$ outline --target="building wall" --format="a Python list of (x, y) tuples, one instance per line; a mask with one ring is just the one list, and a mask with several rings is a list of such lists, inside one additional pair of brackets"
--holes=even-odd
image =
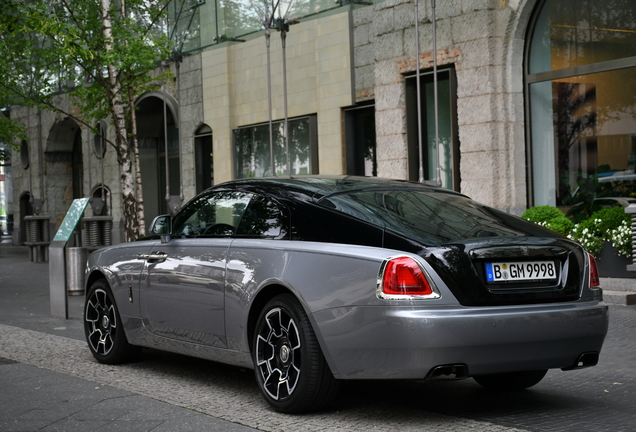
[[(198, 127), (204, 123), (202, 80), (202, 64), (201, 53), (185, 56), (180, 66), (179, 79), (180, 96), (179, 101), (181, 132), (180, 130), (181, 171), (183, 192), (185, 201), (193, 198), (196, 193), (194, 150), (194, 135)], [(174, 81), (172, 86), (168, 89), (171, 94), (177, 94), (177, 85)], [(176, 73), (174, 63), (171, 67), (172, 72)]]
[[(342, 174), (343, 164), (341, 117), (341, 108), (352, 105), (353, 99), (349, 14), (344, 12), (292, 25), (287, 37), (286, 52), (288, 95), (288, 117), (317, 114), (319, 142), (319, 171), (323, 174)], [(205, 122), (211, 126), (213, 133), (215, 183), (233, 179), (232, 129), (241, 126), (263, 123), (269, 121), (266, 48), (264, 37), (258, 37), (242, 43), (232, 43), (226, 46), (206, 50), (202, 54)], [(284, 118), (282, 54), (280, 35), (275, 30), (271, 36), (272, 120), (280, 120)]]
[[(317, 114), (319, 141), (319, 172), (323, 174), (343, 174), (344, 168), (342, 109), (364, 101), (375, 100), (379, 176), (407, 178), (407, 146), (404, 78), (415, 70), (414, 13), (413, 3), (406, 0), (385, 0), (374, 5), (322, 16), (292, 25), (287, 38), (287, 72), (289, 117)], [(526, 208), (526, 153), (524, 124), (523, 73), (524, 37), (531, 13), (538, 0), (449, 0), (436, 3), (438, 64), (454, 64), (457, 75), (457, 98), (460, 150), (461, 191), (479, 201), (518, 214)], [(194, 132), (203, 122), (212, 128), (215, 184), (233, 178), (232, 130), (238, 127), (268, 122), (267, 66), (265, 40), (261, 33), (253, 35), (244, 42), (228, 42), (206, 48), (202, 53), (185, 56), (179, 72), (180, 96), (176, 79), (164, 86), (166, 93), (179, 101), (182, 185), (185, 201), (195, 194)], [(14, 151), (13, 170), (16, 232), (19, 228), (19, 197), (30, 190), (36, 198), (45, 198), (42, 214), (50, 214), (56, 229), (70, 204), (68, 197), (70, 174), (65, 184), (53, 184), (46, 175), (63, 166), (42, 163), (44, 193), (41, 189), (39, 158), (46, 149), (47, 138), (53, 126), (64, 119), (60, 114), (42, 112), (42, 151), (38, 151), (39, 130), (36, 111), (16, 107), (11, 117), (31, 126), (28, 131), (31, 153), (31, 170), (21, 170), (19, 154)], [(111, 191), (115, 243), (124, 239), (121, 230), (122, 205), (118, 166), (114, 150), (108, 149), (105, 159), (105, 184)], [(284, 116), (283, 103), (282, 54), (280, 35), (274, 31), (271, 38), (272, 118), (280, 121)], [(92, 134), (84, 127), (82, 132), (85, 197), (101, 182), (100, 162), (94, 155)], [(421, 68), (432, 68), (432, 31), (430, 2), (424, 0), (419, 7)], [(58, 104), (66, 109), (72, 109), (67, 98), (59, 95)], [(113, 129), (109, 124), (108, 133), (111, 140)]]
[[(527, 201), (523, 87), (523, 41), (530, 14), (537, 1), (491, 0), (438, 1), (436, 9), (437, 56), (439, 65), (454, 64), (457, 76), (457, 101), (460, 148), (460, 187), (462, 192), (486, 204), (519, 214), (525, 209)], [(356, 102), (375, 99), (378, 163), (378, 176), (407, 178), (408, 172), (404, 76), (415, 72), (415, 31), (413, 2), (402, 0), (388, 0), (354, 11), (355, 92)], [(420, 66), (422, 70), (432, 68), (432, 13), (430, 2), (424, 0), (419, 6)]]
[[(22, 169), (20, 154), (17, 150), (12, 152), (13, 178), (14, 225), (13, 242), (18, 245), (20, 237), (20, 197), (25, 193), (31, 193), (35, 199), (44, 200), (40, 214), (51, 216), (51, 231), (52, 237), (63, 220), (72, 202), (72, 178), (70, 162), (47, 160), (46, 153), (51, 150), (53, 128), (68, 117), (58, 112), (44, 111), (22, 107), (14, 107), (11, 112), (12, 119), (21, 122), (25, 125), (29, 144), (30, 166), (27, 170)], [(171, 63), (170, 68), (174, 75), (174, 80), (165, 87), (167, 95), (174, 98), (179, 86), (181, 94), (180, 114), (181, 118), (181, 153), (182, 183), (185, 202), (195, 195), (194, 158), (193, 146), (195, 129), (203, 123), (203, 108), (201, 86), (201, 54), (185, 56), (180, 67), (178, 87), (175, 65)], [(110, 202), (112, 206), (109, 214), (113, 217), (113, 243), (118, 243), (124, 240), (122, 215), (123, 207), (119, 167), (114, 149), (108, 144), (104, 159), (104, 183), (111, 193)], [(83, 196), (88, 197), (102, 183), (102, 170), (101, 161), (95, 155), (93, 133), (85, 126), (78, 123), (82, 131), (83, 181)], [(75, 109), (66, 95), (60, 95), (55, 98), (55, 105), (69, 113), (75, 113)], [(107, 118), (107, 137), (111, 142), (115, 141), (114, 128)], [(84, 216), (93, 216), (90, 204)], [(161, 119), (157, 120), (157, 128), (161, 123)], [(73, 143), (65, 143), (71, 147)]]

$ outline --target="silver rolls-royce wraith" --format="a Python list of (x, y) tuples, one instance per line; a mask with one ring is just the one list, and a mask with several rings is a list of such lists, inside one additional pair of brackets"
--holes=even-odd
[(608, 327), (608, 309), (603, 302), (595, 260), (580, 245), (545, 228), (478, 203), (461, 194), (412, 182), (348, 176), (296, 176), (238, 180), (216, 186), (195, 197), (173, 216), (158, 216), (152, 225), (152, 237), (99, 250), (89, 255), (84, 327), (89, 348), (97, 361), (114, 364), (131, 360), (145, 346), (195, 356), (253, 369), (264, 398), (277, 411), (292, 413), (321, 409), (333, 401), (342, 380), (371, 379), (432, 379), (439, 376), (472, 377), (483, 386), (505, 390), (526, 388), (537, 384), (550, 368), (573, 369), (596, 365)]

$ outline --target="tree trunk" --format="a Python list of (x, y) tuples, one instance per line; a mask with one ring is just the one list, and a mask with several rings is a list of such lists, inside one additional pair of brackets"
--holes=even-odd
[[(116, 135), (116, 149), (122, 187), (124, 233), (126, 241), (133, 241), (139, 237), (139, 224), (137, 218), (137, 201), (135, 193), (133, 170), (128, 147), (125, 113), (124, 105), (121, 96), (121, 85), (117, 69), (110, 64), (107, 69), (109, 82), (109, 104)], [(106, 40), (104, 49), (108, 52), (114, 50), (112, 35), (112, 22), (110, 14), (110, 0), (101, 0), (102, 14), (103, 34)]]
[[(143, 195), (141, 174), (138, 142), (136, 120), (136, 114), (134, 102), (134, 92), (132, 86), (127, 86), (128, 106), (130, 114), (133, 156), (134, 166), (133, 164), (135, 182), (135, 186), (137, 202), (137, 208), (136, 215), (139, 232), (139, 236), (145, 236), (145, 213)], [(126, 4), (125, 0), (120, 0), (121, 4), (121, 12), (122, 20), (126, 20)], [(127, 48), (128, 45), (128, 40), (125, 40), (124, 43)]]
[(145, 211), (144, 206), (142, 184), (137, 133), (136, 120), (136, 113), (134, 105), (134, 99), (132, 89), (128, 87), (128, 96), (130, 107), (130, 113), (132, 133), (132, 146), (134, 162), (136, 192), (137, 200), (137, 213), (136, 215), (139, 228), (139, 236), (145, 236)]

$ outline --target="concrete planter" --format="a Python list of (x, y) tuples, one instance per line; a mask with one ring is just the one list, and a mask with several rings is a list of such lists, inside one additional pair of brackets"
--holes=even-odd
[(619, 278), (636, 278), (636, 272), (627, 271), (626, 266), (633, 264), (631, 257), (626, 257), (618, 254), (616, 250), (612, 245), (611, 242), (604, 242), (603, 247), (596, 258), (597, 265), (600, 277)]

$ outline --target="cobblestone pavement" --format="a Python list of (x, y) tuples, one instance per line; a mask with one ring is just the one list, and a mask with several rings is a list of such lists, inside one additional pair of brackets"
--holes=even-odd
[[(202, 430), (195, 427), (188, 429), (183, 409), (207, 418), (220, 419), (215, 430), (312, 431), (469, 431), (473, 432), (562, 431), (636, 431), (636, 338), (636, 306), (610, 306), (610, 330), (598, 366), (576, 371), (550, 371), (544, 380), (530, 390), (502, 394), (483, 389), (472, 380), (433, 383), (364, 381), (346, 383), (336, 408), (317, 414), (293, 416), (274, 413), (260, 396), (252, 372), (221, 364), (147, 349), (138, 362), (119, 366), (101, 365), (94, 360), (82, 338), (81, 325), (77, 310), (79, 299), (71, 299), (71, 309), (76, 315), (67, 321), (48, 318), (48, 302), (36, 297), (31, 275), (24, 275), (25, 288), (18, 292), (6, 292), (6, 282), (18, 283), (2, 270), (5, 260), (0, 262), (0, 419), (12, 416), (3, 403), (2, 388), (9, 383), (33, 377), (45, 383), (52, 406), (58, 406), (60, 399), (68, 400), (70, 396), (60, 394), (59, 388), (72, 380), (79, 380), (84, 393), (111, 403), (135, 404), (143, 397), (162, 403), (144, 416), (139, 412), (139, 425), (153, 425), (147, 422), (172, 416), (182, 424), (181, 430)], [(170, 430), (169, 423), (163, 423), (163, 430)], [(117, 423), (110, 423), (111, 429), (116, 430)], [(18, 264), (12, 272), (23, 270)]]
[(636, 400), (636, 356), (633, 337), (636, 324), (636, 308), (612, 306), (611, 329), (599, 365), (593, 368), (569, 372), (551, 371), (545, 379), (531, 390), (504, 394), (484, 390), (471, 380), (431, 383), (397, 382), (349, 382), (336, 409), (319, 414), (295, 416), (278, 414), (271, 411), (259, 394), (251, 371), (197, 359), (147, 349), (139, 362), (121, 366), (106, 366), (95, 362), (83, 341), (0, 324), (0, 357), (100, 383), (239, 424), (266, 431), (297, 431), (301, 426), (304, 431), (383, 431), (387, 430), (474, 431), (633, 431), (636, 423), (636, 412), (633, 408)]
[[(183, 407), (235, 423), (266, 431), (346, 431), (415, 431), (419, 430), (438, 431), (515, 431), (515, 428), (435, 413), (426, 409), (426, 395), (420, 395), (414, 401), (411, 394), (403, 405), (394, 399), (403, 397), (401, 385), (381, 386), (373, 391), (379, 397), (370, 399), (366, 397), (341, 404), (343, 408), (312, 415), (293, 416), (280, 414), (271, 411), (258, 392), (252, 372), (211, 362), (150, 350), (146, 351), (141, 361), (132, 364), (117, 366), (102, 365), (95, 362), (83, 341), (8, 326), (0, 325), (0, 357), (46, 369), (63, 373), (159, 400), (175, 406)], [(369, 390), (363, 387), (344, 391), (346, 398)], [(0, 376), (6, 369), (0, 368)], [(393, 395), (386, 394), (388, 389)]]

